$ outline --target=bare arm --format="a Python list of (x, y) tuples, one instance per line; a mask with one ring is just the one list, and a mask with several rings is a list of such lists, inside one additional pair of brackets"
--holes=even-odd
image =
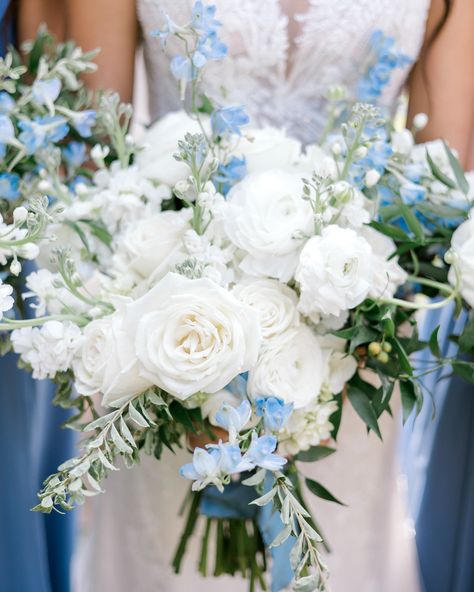
[(416, 137), (420, 141), (426, 141), (431, 139), (444, 138), (458, 151), (462, 162), (467, 168), (474, 169), (474, 2), (470, 0), (453, 0), (451, 12), (441, 31), (429, 48), (428, 44), (433, 31), (443, 14), (443, 0), (433, 0), (427, 27), (426, 41), (419, 60), (412, 74), (410, 86), (409, 120), (418, 112), (426, 112), (430, 119), (427, 128)]
[(86, 51), (98, 48), (102, 49), (96, 60), (99, 67), (97, 73), (87, 75), (87, 85), (93, 89), (112, 89), (118, 91), (123, 101), (132, 102), (135, 53), (138, 31), (135, 0), (23, 0), (20, 4), (20, 40), (33, 37), (40, 22), (45, 22), (61, 40), (72, 39)]

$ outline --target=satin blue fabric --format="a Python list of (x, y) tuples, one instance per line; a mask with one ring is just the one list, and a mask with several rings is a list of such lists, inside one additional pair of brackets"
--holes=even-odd
[[(263, 507), (248, 504), (258, 497), (253, 487), (243, 485), (239, 482), (231, 482), (221, 494), (215, 487), (207, 487), (203, 492), (200, 505), (200, 510), (203, 515), (214, 518), (241, 519), (256, 519), (264, 544), (268, 547), (284, 527), (278, 512), (273, 512), (273, 507), (271, 503)], [(293, 578), (293, 574), (289, 560), (289, 554), (295, 543), (294, 537), (289, 537), (281, 546), (271, 548), (271, 592), (279, 592), (287, 587)], [(271, 477), (265, 481), (265, 493), (271, 489), (272, 483)]]
[[(70, 592), (69, 573), (73, 539), (73, 516), (45, 515), (31, 512), (30, 508), (37, 503), (36, 493), (49, 473), (54, 472), (58, 465), (73, 453), (73, 433), (69, 430), (62, 430), (58, 427), (67, 417), (66, 411), (51, 406), (54, 385), (46, 381), (34, 382), (30, 375), (17, 369), (17, 360), (14, 353), (0, 359), (0, 449), (2, 456), (0, 464), (0, 592)], [(8, 4), (8, 0), (0, 0), (0, 31)], [(0, 40), (0, 56), (5, 52), (4, 42)]]
[[(421, 575), (426, 592), (472, 592), (474, 588), (474, 469), (474, 387), (456, 377), (449, 379), (450, 369), (446, 368), (424, 377), (425, 397), (425, 406), (416, 421), (411, 420), (406, 427), (402, 439), (402, 466), (407, 478), (410, 511), (415, 525)], [(457, 353), (456, 345), (448, 340), (448, 335), (460, 333), (466, 321), (465, 313), (455, 320), (453, 306), (448, 306), (440, 310), (429, 312), (422, 325), (420, 334), (422, 339), (428, 339), (433, 329), (440, 324), (439, 340), (444, 356), (455, 357)], [(428, 352), (424, 352), (418, 362), (419, 370), (428, 368), (431, 357)], [(429, 393), (433, 395), (434, 407), (431, 403)]]

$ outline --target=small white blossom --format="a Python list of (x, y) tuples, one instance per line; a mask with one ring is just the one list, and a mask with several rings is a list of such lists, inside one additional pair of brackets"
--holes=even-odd
[(14, 304), (14, 300), (11, 295), (13, 292), (12, 286), (3, 283), (0, 278), (0, 319), (4, 318), (3, 317), (3, 313), (11, 309)]

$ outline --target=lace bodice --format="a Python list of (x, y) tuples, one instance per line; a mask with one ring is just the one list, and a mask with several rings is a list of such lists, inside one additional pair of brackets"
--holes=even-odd
[[(212, 0), (217, 6), (217, 17), (223, 24), (221, 36), (229, 48), (229, 56), (221, 62), (212, 62), (206, 67), (205, 92), (219, 103), (244, 105), (256, 124), (285, 125), (289, 132), (304, 140), (313, 141), (325, 118), (324, 98), (330, 85), (343, 84), (352, 90), (364, 71), (370, 54), (369, 40), (373, 31), (379, 29), (396, 39), (397, 48), (416, 61), (423, 38), (430, 0)], [(159, 40), (150, 36), (150, 31), (163, 25), (165, 12), (178, 22), (186, 22), (191, 14), (192, 0), (138, 0), (139, 17), (143, 28), (151, 113), (153, 119), (180, 107), (176, 82), (169, 72), (169, 57), (161, 49)], [(405, 81), (409, 68), (395, 70), (391, 83), (384, 91), (383, 103), (392, 105)]]

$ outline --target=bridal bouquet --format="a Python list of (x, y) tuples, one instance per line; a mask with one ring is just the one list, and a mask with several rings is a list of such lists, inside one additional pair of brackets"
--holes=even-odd
[[(55, 216), (48, 217), (40, 236), (30, 237), (39, 250), (38, 269), (27, 277), (25, 298), (32, 301), (37, 317), (31, 320), (3, 319), (0, 328), (11, 331), (12, 348), (35, 378), (50, 378), (58, 384), (57, 403), (79, 408), (69, 425), (85, 433), (80, 452), (45, 481), (35, 511), (67, 510), (102, 491), (101, 482), (123, 460), (128, 467), (137, 462), (141, 451), (160, 458), (164, 448), (182, 447), (186, 438), (194, 449), (191, 462), (181, 468), (182, 477), (192, 482), (186, 526), (173, 563), (177, 571), (200, 513), (207, 517), (199, 568), (206, 575), (211, 531), (217, 536), (215, 574), (240, 572), (265, 590), (266, 548), (271, 548), (274, 563), (289, 562), (289, 577), (272, 589), (284, 588), (293, 577), (295, 591), (327, 590), (327, 572), (321, 555), (318, 528), (306, 506), (297, 462), (316, 462), (333, 453), (344, 402), (351, 404), (369, 429), (381, 437), (378, 418), (389, 409), (395, 386), (399, 384), (404, 418), (420, 408), (424, 399), (410, 355), (429, 346), (439, 365), (451, 364), (453, 371), (474, 383), (474, 365), (442, 358), (435, 330), (428, 344), (418, 339), (414, 314), (418, 309), (440, 307), (453, 299), (460, 306), (474, 306), (472, 187), (448, 146), (441, 142), (416, 147), (412, 130), (396, 131), (374, 104), (352, 102), (338, 89), (331, 90), (330, 125), (319, 143), (305, 147), (278, 128), (252, 128), (242, 106), (217, 106), (198, 92), (206, 62), (224, 57), (226, 48), (219, 39), (215, 8), (197, 2), (187, 26), (168, 21), (165, 29), (157, 32), (163, 43), (182, 42), (185, 50), (170, 63), (184, 96), (191, 94), (190, 112), (172, 113), (149, 129), (139, 146), (133, 146), (117, 112), (117, 103), (104, 103), (102, 116), (118, 154), (112, 163), (103, 144), (89, 151), (97, 170), (84, 182), (58, 185), (58, 168), (45, 168), (40, 175)], [(377, 64), (385, 60), (395, 68), (398, 54), (382, 35), (374, 36), (376, 61), (369, 66), (363, 93), (377, 97)], [(471, 321), (457, 340), (462, 351), (474, 351), (474, 325)], [(324, 499), (340, 503), (322, 484), (306, 478), (306, 489)], [(13, 303), (5, 283), (0, 294), (0, 310), (7, 311)]]

